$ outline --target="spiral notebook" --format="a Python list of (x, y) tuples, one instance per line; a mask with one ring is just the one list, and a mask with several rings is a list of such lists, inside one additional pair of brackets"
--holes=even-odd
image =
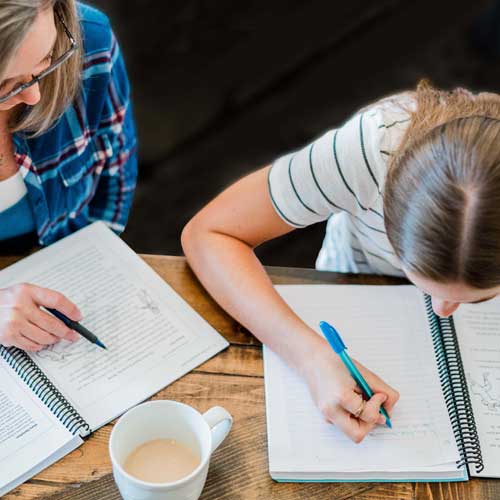
[(305, 285), (283, 285), (275, 287), (284, 299), (305, 322), (320, 334), (318, 324), (320, 320), (328, 321), (340, 331), (351, 356), (365, 365), (400, 392), (400, 398), (392, 417), (393, 429), (378, 426), (359, 444), (353, 443), (332, 425), (326, 423), (313, 401), (304, 382), (271, 349), (264, 348), (269, 466), (271, 476), (278, 481), (462, 481), (472, 476), (500, 477), (500, 297), (480, 304), (462, 304), (452, 319), (441, 319), (433, 313), (430, 299), (413, 286)]
[(57, 290), (65, 294), (79, 306), (84, 316), (82, 324), (98, 336), (107, 347), (107, 352), (81, 338), (75, 343), (63, 341), (35, 354), (28, 354), (18, 349), (0, 346), (0, 496), (15, 487), (82, 444), (82, 438), (109, 422), (129, 408), (141, 402), (225, 348), (229, 344), (119, 238), (102, 223), (98, 222), (0, 271), (0, 288), (15, 283), (28, 282)]

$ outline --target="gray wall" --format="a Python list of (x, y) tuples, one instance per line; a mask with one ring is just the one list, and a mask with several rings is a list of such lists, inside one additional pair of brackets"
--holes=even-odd
[[(172, 1), (92, 0), (94, 4), (108, 14), (123, 49), (132, 83), (134, 104), (140, 139), (140, 182), (125, 239), (139, 252), (180, 254), (179, 234), (184, 224), (205, 203), (227, 185), (248, 172), (273, 160), (277, 155), (303, 145), (327, 129), (340, 123), (359, 107), (383, 95), (413, 86), (424, 75), (445, 88), (460, 85), (497, 91), (500, 73), (498, 62), (484, 59), (470, 44), (468, 35), (471, 23), (489, 1), (449, 0), (410, 2), (402, 0), (351, 0), (347, 2), (324, 0)], [(320, 224), (264, 246), (259, 252), (266, 264), (312, 266), (325, 228)]]

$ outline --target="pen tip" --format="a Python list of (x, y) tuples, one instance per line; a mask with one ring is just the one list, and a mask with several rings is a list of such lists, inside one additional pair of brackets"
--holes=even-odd
[(106, 350), (107, 350), (107, 348), (100, 340), (96, 340), (96, 345), (97, 345), (102, 348)]
[(388, 419), (386, 419), (386, 423), (387, 427), (391, 428), (392, 430), (392, 424), (390, 420)]

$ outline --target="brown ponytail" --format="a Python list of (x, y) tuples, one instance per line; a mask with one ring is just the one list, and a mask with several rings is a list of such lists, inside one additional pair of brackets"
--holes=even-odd
[(484, 289), (500, 285), (500, 96), (488, 93), (474, 95), (463, 89), (446, 92), (434, 89), (426, 82), (421, 82), (415, 94), (417, 105), (406, 133), (390, 165), (385, 184), (384, 201), (385, 223), (388, 237), (404, 268), (427, 278), (442, 282), (454, 283), (460, 282), (475, 288)]

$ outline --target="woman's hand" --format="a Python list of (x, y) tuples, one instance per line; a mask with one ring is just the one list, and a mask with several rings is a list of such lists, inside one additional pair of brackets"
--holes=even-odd
[[(360, 389), (340, 359), (325, 342), (324, 346), (313, 359), (306, 360), (302, 372), (311, 393), (316, 404), (327, 421), (335, 425), (354, 442), (359, 443), (377, 425), (385, 425), (385, 419), (379, 412), (380, 406), (383, 405), (389, 415), (399, 397), (399, 393), (385, 383), (376, 375), (357, 362), (353, 360), (374, 393), (373, 397), (364, 404)], [(362, 408), (363, 410), (357, 419), (354, 414)]]
[(59, 292), (29, 284), (19, 284), (0, 290), (0, 343), (6, 347), (14, 346), (27, 351), (35, 352), (62, 339), (73, 341), (79, 340), (79, 335), (54, 316), (41, 309), (42, 306), (56, 309), (75, 321), (79, 321), (82, 316), (76, 305)]

